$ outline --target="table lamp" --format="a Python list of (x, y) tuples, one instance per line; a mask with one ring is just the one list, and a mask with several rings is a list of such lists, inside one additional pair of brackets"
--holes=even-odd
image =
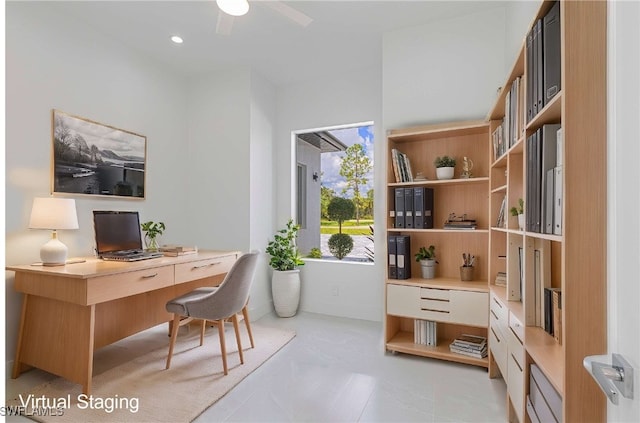
[(52, 230), (52, 239), (43, 245), (40, 251), (40, 256), (44, 266), (58, 266), (66, 264), (68, 249), (64, 244), (57, 239), (57, 230), (78, 229), (78, 223), (75, 203), (75, 199), (52, 198), (34, 198), (32, 210), (29, 224), (29, 228), (34, 229), (47, 229)]

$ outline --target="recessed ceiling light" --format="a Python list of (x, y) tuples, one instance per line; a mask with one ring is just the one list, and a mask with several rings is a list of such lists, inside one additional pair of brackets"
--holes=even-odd
[(240, 16), (244, 15), (248, 12), (249, 8), (249, 4), (247, 0), (216, 0), (218, 7), (224, 12), (232, 16)]
[(179, 44), (183, 43), (183, 39), (180, 36), (174, 35), (172, 36), (171, 37), (171, 41), (172, 41), (177, 44)]

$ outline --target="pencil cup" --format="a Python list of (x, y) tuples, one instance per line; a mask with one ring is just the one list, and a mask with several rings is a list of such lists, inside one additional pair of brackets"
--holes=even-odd
[(472, 281), (474, 278), (474, 267), (472, 266), (460, 266), (460, 277), (461, 281)]

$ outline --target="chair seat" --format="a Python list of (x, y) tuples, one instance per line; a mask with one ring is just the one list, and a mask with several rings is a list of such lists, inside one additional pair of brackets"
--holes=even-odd
[(179, 314), (183, 316), (189, 316), (185, 303), (195, 300), (198, 300), (210, 294), (216, 288), (197, 288), (190, 292), (179, 297), (175, 298), (170, 301), (166, 303), (166, 308), (167, 312), (171, 313), (175, 313)]

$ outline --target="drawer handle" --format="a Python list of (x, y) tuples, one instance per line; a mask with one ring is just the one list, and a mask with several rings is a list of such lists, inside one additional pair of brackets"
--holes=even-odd
[(515, 363), (521, 372), (523, 371), (523, 370), (515, 356), (514, 356), (512, 352), (511, 355)]
[(214, 262), (212, 263), (195, 266), (192, 267), (192, 270), (195, 270), (208, 267), (214, 266), (219, 264), (222, 262)]
[(497, 335), (493, 328), (491, 328), (491, 330), (494, 335), (494, 336), (499, 343), (502, 341), (500, 339)]
[(142, 279), (148, 279), (156, 277), (159, 274), (157, 273), (150, 275), (146, 275), (142, 276)]
[(502, 304), (494, 297), (492, 298), (495, 303), (501, 308), (503, 308)]
[(447, 311), (439, 310), (430, 309), (427, 309), (423, 308), (420, 310), (425, 311), (434, 312), (443, 313), (447, 313), (447, 314), (451, 312)]
[(446, 299), (434, 298), (430, 298), (426, 297), (428, 298), (421, 298), (421, 300), (440, 301), (443, 302), (450, 302), (450, 300)]
[(495, 314), (493, 310), (490, 310), (491, 314), (495, 317), (496, 320), (499, 320), (498, 316)]

